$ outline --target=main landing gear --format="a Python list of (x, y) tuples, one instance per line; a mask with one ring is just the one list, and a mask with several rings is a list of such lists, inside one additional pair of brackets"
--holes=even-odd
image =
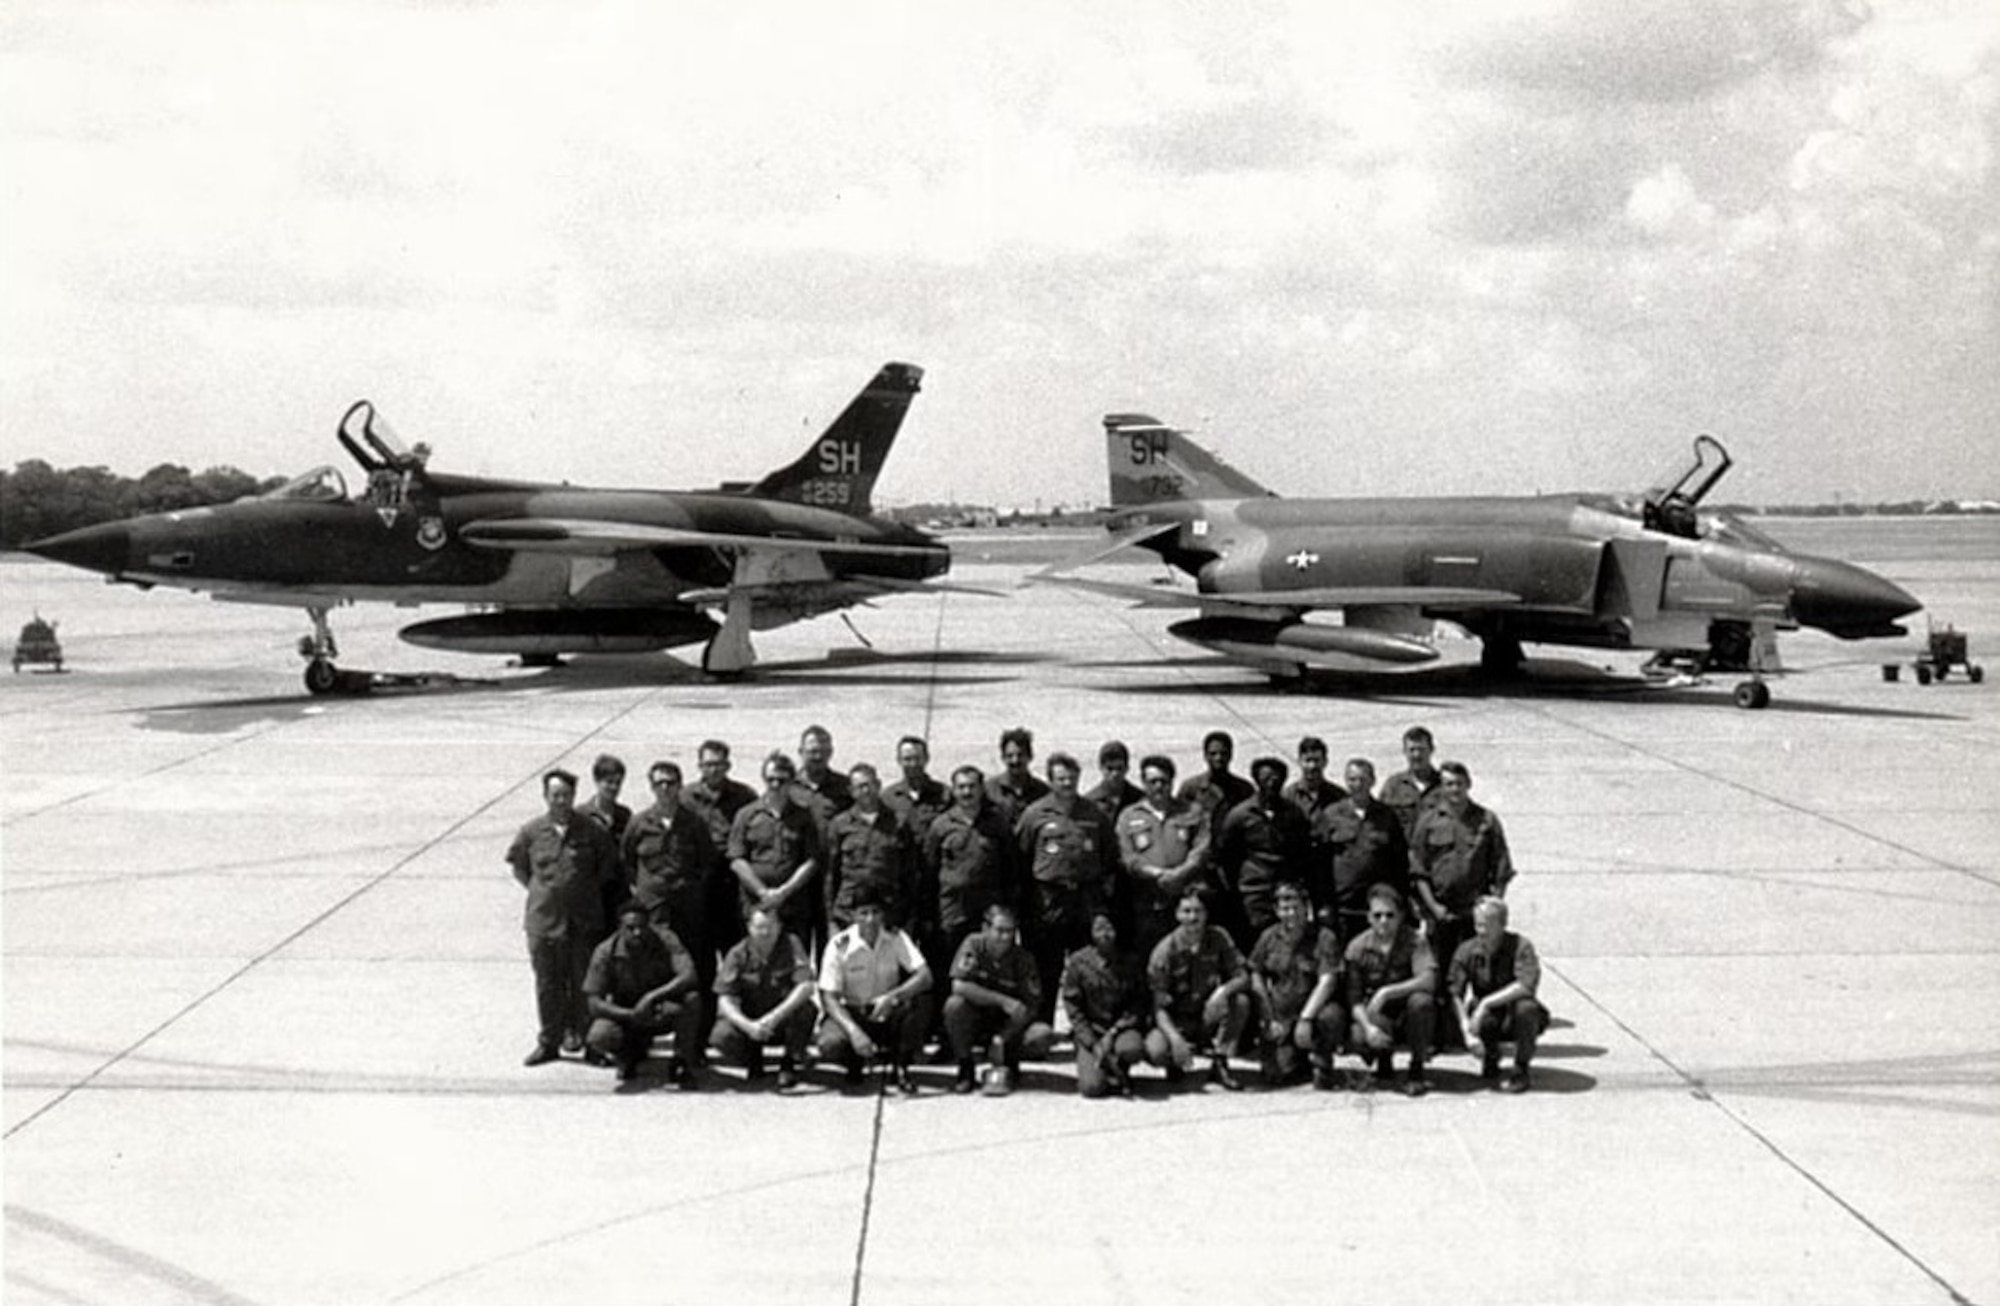
[(1737, 683), (1732, 689), (1731, 700), (1741, 710), (1762, 710), (1769, 706), (1772, 695), (1764, 673), (1778, 669), (1773, 643), (1748, 623), (1717, 622), (1710, 628), (1710, 647), (1656, 651), (1641, 671), (1650, 680), (1701, 683), (1713, 672), (1746, 672), (1750, 678)]
[(724, 678), (734, 678), (747, 672), (756, 662), (756, 655), (751, 641), (752, 605), (750, 595), (739, 590), (730, 594), (724, 607), (725, 617), (722, 627), (707, 643), (702, 656), (702, 670), (709, 675)]

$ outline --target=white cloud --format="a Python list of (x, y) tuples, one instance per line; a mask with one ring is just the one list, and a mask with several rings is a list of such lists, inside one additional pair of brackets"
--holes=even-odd
[(1652, 238), (1667, 239), (1683, 234), (1698, 234), (1710, 228), (1717, 218), (1714, 206), (1703, 201), (1684, 172), (1677, 165), (1667, 164), (1650, 176), (1642, 178), (1633, 186), (1625, 206), (1625, 217), (1634, 228)]
[[(916, 497), (978, 485), (1011, 502), (1101, 493), (1096, 416), (1121, 404), (1172, 410), (1231, 430), (1243, 460), (1313, 487), (1381, 491), (1614, 483), (1701, 423), (1782, 432), (1812, 417), (1854, 427), (1842, 476), (1880, 478), (1884, 495), (2000, 487), (1961, 437), (2000, 411), (1987, 374), (1940, 365), (1996, 351), (1995, 10), (1968, 0), (1883, 10), (1747, 0), (1484, 4), (856, 4), (182, 5), (16, 4), (0, 23), (0, 393), (9, 424), (88, 461), (155, 460), (167, 429), (180, 460), (281, 468), (318, 456), (343, 403), (366, 390), (452, 464), (525, 475), (699, 483), (761, 470), (889, 356), (925, 363), (931, 376), (884, 490)], [(1941, 432), (1936, 457), (1868, 455), (1868, 422)], [(1757, 474), (1809, 483), (1814, 460), (1777, 458)], [(1510, 449), (1504, 468), (1464, 471), (1494, 441)], [(1367, 431), (1326, 453), (1314, 430)], [(1409, 448), (1436, 451), (1413, 485)]]

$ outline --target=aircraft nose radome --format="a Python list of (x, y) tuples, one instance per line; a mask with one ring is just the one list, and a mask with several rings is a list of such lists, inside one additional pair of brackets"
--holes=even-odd
[(108, 523), (78, 529), (28, 543), (25, 547), (29, 552), (64, 564), (114, 575), (123, 571), (129, 563), (131, 533), (124, 523)]
[(1919, 610), (1922, 604), (1898, 585), (1860, 567), (1828, 559), (1802, 558), (1792, 596), (1793, 615), (1802, 623), (1847, 638), (1905, 633), (1893, 624), (1897, 618)]

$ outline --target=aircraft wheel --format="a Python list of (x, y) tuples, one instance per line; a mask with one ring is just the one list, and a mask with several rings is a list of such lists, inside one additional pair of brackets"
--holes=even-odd
[(1967, 673), (1969, 681), (1974, 684), (1978, 684), (1983, 682), (1983, 667), (1976, 665), (1969, 665)]
[(1738, 683), (1733, 692), (1734, 703), (1740, 708), (1748, 710), (1759, 710), (1767, 707), (1770, 701), (1770, 692), (1767, 685), (1760, 681), (1746, 681)]
[(304, 673), (304, 684), (310, 694), (322, 696), (334, 692), (340, 682), (340, 671), (331, 661), (318, 657), (309, 662)]

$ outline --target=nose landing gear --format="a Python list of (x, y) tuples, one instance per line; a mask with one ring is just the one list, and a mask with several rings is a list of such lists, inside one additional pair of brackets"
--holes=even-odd
[(301, 637), (298, 646), (299, 654), (308, 661), (303, 677), (306, 690), (316, 696), (330, 694), (340, 686), (341, 674), (333, 660), (339, 654), (328, 620), (329, 608), (313, 607), (307, 610), (313, 626), (312, 634)]

